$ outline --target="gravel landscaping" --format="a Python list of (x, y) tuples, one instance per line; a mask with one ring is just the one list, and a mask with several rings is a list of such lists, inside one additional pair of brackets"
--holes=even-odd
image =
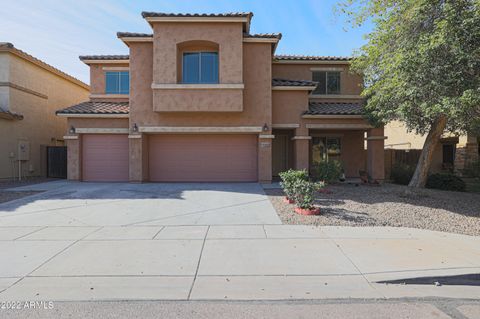
[(480, 236), (480, 194), (443, 191), (427, 189), (406, 195), (407, 186), (388, 184), (380, 186), (372, 186), (343, 184), (341, 185), (331, 185), (326, 188), (328, 193), (317, 193), (315, 204), (321, 208), (321, 214), (317, 216), (305, 216), (294, 213), (294, 205), (285, 203), (282, 189), (265, 189), (266, 193), (284, 224), (332, 225), (339, 226), (385, 226), (408, 227)]

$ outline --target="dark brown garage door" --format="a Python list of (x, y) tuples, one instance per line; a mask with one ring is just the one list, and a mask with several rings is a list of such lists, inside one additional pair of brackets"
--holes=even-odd
[(129, 174), (128, 159), (128, 151), (129, 149), (128, 136), (123, 134), (87, 134), (82, 136), (82, 169), (84, 181), (128, 181)]
[(151, 181), (180, 182), (246, 182), (257, 181), (257, 137), (253, 135), (152, 135), (149, 139), (149, 169)]

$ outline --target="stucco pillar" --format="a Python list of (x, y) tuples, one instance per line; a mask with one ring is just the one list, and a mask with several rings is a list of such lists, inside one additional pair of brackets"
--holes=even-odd
[(143, 134), (134, 134), (129, 136), (129, 181), (135, 183), (139, 183), (143, 181)]
[(301, 136), (297, 135), (292, 138), (294, 146), (294, 166), (296, 170), (300, 170), (304, 169), (309, 170), (309, 151), (311, 136)]
[(271, 183), (272, 179), (272, 140), (274, 137), (274, 135), (259, 135), (258, 150), (258, 179), (260, 183)]
[(81, 138), (75, 134), (70, 136), (65, 136), (64, 139), (66, 143), (67, 149), (67, 180), (81, 180)]
[(368, 172), (372, 179), (381, 181), (385, 179), (384, 142), (386, 138), (384, 135), (384, 131), (383, 127), (381, 128), (372, 128), (367, 131), (367, 168)]

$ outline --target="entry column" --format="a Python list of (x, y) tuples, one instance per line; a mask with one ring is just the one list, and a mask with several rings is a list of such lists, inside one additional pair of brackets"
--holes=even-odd
[(272, 140), (274, 137), (274, 135), (259, 134), (258, 151), (258, 179), (260, 183), (271, 183), (272, 179)]
[(144, 155), (146, 152), (146, 135), (138, 133), (139, 134), (131, 134), (128, 136), (129, 140), (129, 181), (135, 183), (143, 182), (146, 178), (147, 166), (145, 163), (148, 159)]
[(372, 128), (367, 131), (367, 168), (368, 172), (372, 179), (382, 181), (385, 179), (384, 154), (384, 141), (386, 138), (384, 135), (384, 128), (382, 127), (380, 128)]
[(309, 167), (309, 148), (310, 144), (311, 136), (303, 135), (297, 135), (292, 138), (294, 142), (294, 165), (295, 169), (300, 170), (305, 169), (308, 173)]
[(67, 149), (67, 179), (70, 180), (77, 180), (77, 181), (81, 179), (81, 141), (78, 135), (68, 135), (63, 137), (66, 143)]

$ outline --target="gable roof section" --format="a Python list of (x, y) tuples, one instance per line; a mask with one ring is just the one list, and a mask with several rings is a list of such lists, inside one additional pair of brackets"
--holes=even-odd
[(15, 47), (12, 43), (6, 42), (0, 42), (0, 52), (8, 52), (13, 54), (48, 71), (83, 88), (88, 90), (90, 89), (89, 85), (70, 75), (50, 65)]
[(123, 63), (128, 64), (129, 62), (129, 55), (82, 55), (84, 56), (79, 56), (79, 59), (84, 63), (88, 65), (88, 64), (99, 63)]
[(153, 12), (143, 11), (142, 13), (142, 17), (144, 18), (155, 17), (212, 17), (216, 18), (231, 17), (243, 17), (250, 18), (253, 16), (253, 12), (239, 12), (217, 13), (173, 13), (157, 12)]
[(153, 34), (151, 33), (143, 33), (125, 32), (117, 32), (117, 37), (120, 38), (139, 38), (137, 37), (144, 38), (153, 38)]
[(315, 102), (311, 101), (309, 104), (309, 109), (302, 115), (364, 115), (364, 110), (361, 102), (351, 102), (347, 103), (341, 102)]
[(71, 115), (129, 115), (129, 102), (107, 102), (87, 101), (56, 111), (56, 115), (62, 115), (66, 116)]
[(276, 39), (280, 40), (282, 37), (282, 33), (260, 33), (256, 34), (244, 33), (244, 38), (250, 38), (269, 39)]
[(298, 55), (275, 55), (272, 63), (332, 63), (349, 64), (352, 59), (351, 57), (337, 56), (320, 56)]
[(305, 80), (292, 80), (280, 78), (273, 78), (272, 81), (272, 86), (299, 86), (312, 87), (316, 87), (318, 83), (318, 82), (311, 81)]
[(142, 12), (142, 17), (148, 21), (150, 25), (155, 22), (173, 22), (177, 21), (186, 22), (242, 22), (244, 31), (248, 33), (250, 29), (250, 23), (253, 16), (253, 12), (241, 12), (219, 13), (176, 13), (154, 12), (147, 12)]
[(13, 120), (23, 120), (24, 116), (20, 114), (16, 113), (0, 108), (0, 119)]

